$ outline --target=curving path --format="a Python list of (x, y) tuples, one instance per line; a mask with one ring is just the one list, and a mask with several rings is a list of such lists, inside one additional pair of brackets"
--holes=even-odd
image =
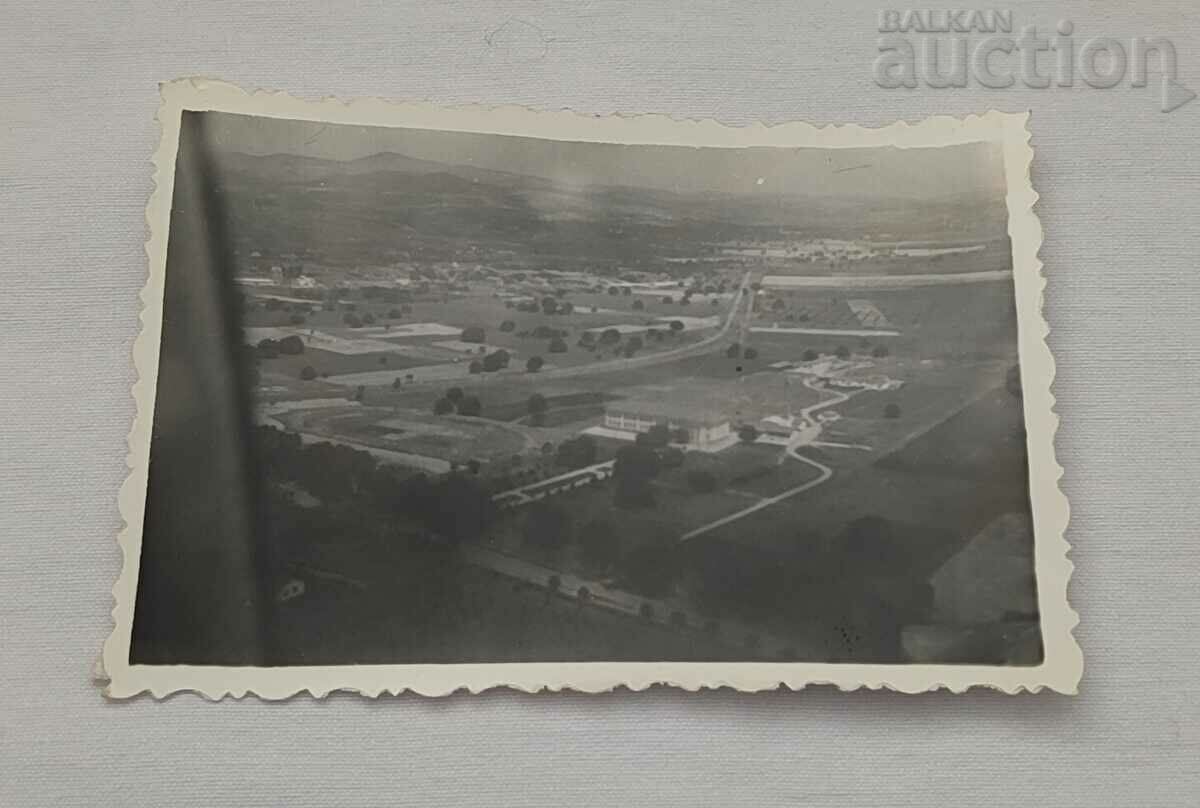
[[(832, 477), (833, 469), (825, 464), (807, 457), (799, 453), (799, 448), (812, 442), (812, 436), (794, 437), (785, 450), (787, 455), (793, 459), (815, 468), (820, 472), (818, 477), (777, 495), (765, 498), (741, 510), (725, 516), (692, 530), (680, 537), (679, 541), (684, 542), (705, 534), (816, 487), (822, 484)], [(800, 411), (800, 418), (810, 427), (818, 425), (811, 413), (847, 401), (851, 395), (836, 391), (833, 397), (809, 406)], [(810, 379), (803, 384), (811, 389), (817, 389)]]

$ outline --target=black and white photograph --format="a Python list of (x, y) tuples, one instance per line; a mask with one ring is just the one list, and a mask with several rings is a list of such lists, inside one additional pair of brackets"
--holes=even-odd
[(123, 494), (125, 567), (105, 663), (114, 695), (189, 689), (292, 694), (312, 675), (317, 688), (437, 692), (500, 686), (595, 689), (650, 683), (757, 688), (821, 681), (922, 690), (944, 685), (1071, 689), (1079, 671), (1066, 592), (1065, 500), (1058, 491), (1049, 385), (1053, 370), (1039, 310), (1040, 279), (1025, 117), (997, 115), (876, 130), (755, 130), (667, 121), (592, 119), (572, 114), (306, 102), (197, 84), (167, 86), (154, 206), (130, 477)]

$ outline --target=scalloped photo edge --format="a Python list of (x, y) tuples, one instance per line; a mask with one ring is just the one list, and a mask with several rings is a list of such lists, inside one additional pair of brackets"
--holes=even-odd
[[(1042, 306), (1045, 282), (1038, 254), (1043, 239), (1030, 172), (1033, 155), (1028, 113), (989, 112), (964, 118), (941, 116), (876, 128), (847, 125), (814, 126), (801, 122), (731, 126), (712, 120), (681, 120), (654, 114), (593, 116), (571, 111), (538, 111), (516, 106), (439, 106), (374, 98), (308, 101), (281, 92), (249, 91), (214, 79), (188, 78), (162, 84), (158, 119), (163, 134), (154, 161), (154, 191), (147, 207), (149, 276), (142, 294), (141, 329), (134, 346), (136, 416), (129, 436), (128, 475), (118, 494), (123, 526), (118, 538), (124, 562), (114, 589), (113, 631), (104, 644), (97, 673), (108, 697), (122, 699), (149, 693), (156, 698), (187, 690), (211, 699), (252, 694), (265, 699), (283, 699), (305, 691), (319, 698), (339, 689), (371, 696), (409, 692), (432, 696), (505, 687), (527, 692), (571, 690), (593, 693), (663, 684), (691, 691), (726, 687), (748, 692), (826, 684), (846, 690), (866, 688), (916, 693), (944, 689), (958, 693), (977, 686), (1012, 693), (1046, 690), (1075, 694), (1083, 669), (1083, 655), (1072, 633), (1079, 619), (1067, 600), (1072, 567), (1065, 535), (1070, 513), (1053, 444), (1058, 424), (1051, 387), (1056, 373)], [(159, 361), (167, 249), (182, 112), (211, 111), (352, 125), (427, 129), (601, 143), (721, 147), (936, 147), (990, 139), (1002, 145), (1007, 186), (1008, 234), (1011, 240), (1034, 540), (1034, 564), (1044, 661), (1032, 666), (778, 662), (551, 662), (253, 667), (130, 663)]]

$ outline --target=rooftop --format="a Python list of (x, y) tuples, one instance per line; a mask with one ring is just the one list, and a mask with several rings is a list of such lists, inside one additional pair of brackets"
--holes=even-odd
[(635, 416), (645, 419), (684, 421), (703, 426), (716, 426), (727, 422), (731, 419), (717, 406), (707, 401), (636, 398), (610, 402), (606, 407), (606, 414), (616, 415)]

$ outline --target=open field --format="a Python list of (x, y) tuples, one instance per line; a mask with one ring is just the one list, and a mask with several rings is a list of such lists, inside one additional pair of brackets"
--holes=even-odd
[(330, 352), (317, 348), (306, 348), (303, 354), (290, 355), (282, 354), (274, 358), (260, 360), (260, 369), (266, 379), (277, 374), (298, 378), (301, 370), (307, 366), (313, 367), (319, 377), (335, 376), (343, 374), (378, 371), (389, 373), (394, 377), (406, 369), (426, 365), (427, 361), (396, 352), (347, 354)]
[[(839, 344), (856, 345), (883, 344), (892, 352), (928, 358), (959, 356), (1015, 356), (1016, 313), (1011, 279), (959, 286), (939, 286), (910, 290), (876, 290), (764, 289), (756, 301), (754, 328), (771, 329), (778, 325), (780, 331), (754, 331), (752, 342), (830, 352)], [(791, 335), (781, 331), (785, 328), (796, 329)], [(843, 331), (844, 335), (814, 332)]]
[[(750, 516), (735, 526), (717, 531), (714, 538), (748, 542), (768, 547), (787, 546), (803, 533), (816, 533), (830, 538), (854, 520), (873, 515), (901, 524), (912, 525), (914, 534), (945, 536), (945, 540), (964, 541), (1001, 512), (1028, 510), (1027, 474), (1025, 470), (1024, 445), (1017, 431), (1021, 421), (1020, 402), (1001, 387), (991, 392), (923, 434), (907, 446), (884, 459), (872, 453), (837, 455), (848, 458), (831, 480), (806, 495)], [(969, 469), (974, 476), (957, 472), (941, 473), (941, 464), (963, 455), (963, 445), (972, 446), (959, 472)], [(985, 473), (988, 485), (980, 485), (978, 476)]]
[(406, 411), (391, 411), (373, 407), (349, 407), (293, 413), (285, 420), (291, 427), (316, 434), (344, 438), (366, 445), (459, 463), (474, 459), (484, 461), (508, 457), (541, 444), (532, 433), (521, 428), (480, 419)]

